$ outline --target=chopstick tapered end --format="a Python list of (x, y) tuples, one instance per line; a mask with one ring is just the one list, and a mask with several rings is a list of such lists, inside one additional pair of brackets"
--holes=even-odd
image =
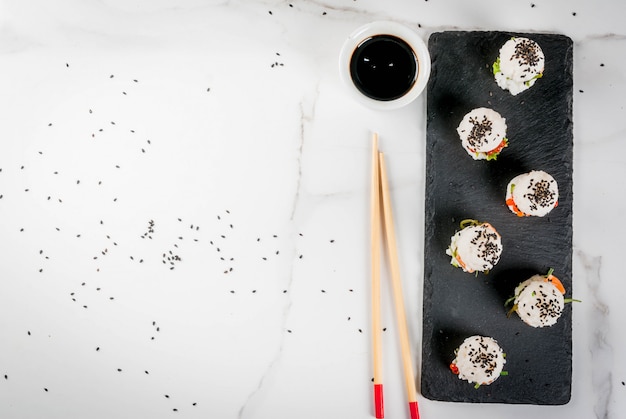
[(376, 419), (384, 419), (384, 407), (383, 388), (383, 384), (374, 384), (374, 393), (375, 415)]

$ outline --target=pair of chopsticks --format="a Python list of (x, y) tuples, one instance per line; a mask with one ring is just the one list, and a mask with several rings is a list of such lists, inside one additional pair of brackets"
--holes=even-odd
[(411, 419), (419, 419), (419, 414), (413, 370), (403, 297), (390, 196), (384, 156), (378, 149), (378, 135), (373, 133), (372, 156), (371, 199), (371, 246), (372, 302), (373, 365), (374, 379), (374, 395), (375, 417), (379, 419), (384, 417), (383, 387), (382, 378), (382, 349), (380, 316), (381, 308), (380, 294), (381, 248), (381, 226), (384, 233), (389, 261), (389, 265), (399, 336), (405, 381)]

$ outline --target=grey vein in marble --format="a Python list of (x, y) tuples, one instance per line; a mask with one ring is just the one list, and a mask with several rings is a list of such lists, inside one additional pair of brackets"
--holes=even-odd
[(306, 99), (305, 97), (299, 102), (300, 122), (299, 143), (298, 152), (296, 159), (297, 167), (297, 172), (294, 195), (292, 201), (292, 205), (290, 215), (290, 222), (294, 221), (300, 200), (301, 192), (301, 185), (303, 172), (302, 167), (302, 160), (306, 137), (306, 128), (307, 124), (312, 122), (314, 118), (314, 112), (319, 94), (319, 86), (316, 86), (313, 98), (310, 105), (308, 105), (309, 109), (306, 109)]
[(290, 220), (293, 221), (295, 216), (299, 201), (302, 176), (302, 155), (304, 146), (305, 132), (305, 116), (302, 103), (300, 103), (300, 115), (301, 113), (300, 122), (300, 138), (297, 159), (297, 172), (296, 185), (293, 199), (292, 203), (292, 207), (290, 215)]
[[(256, 396), (262, 392), (266, 381), (274, 371), (281, 359), (283, 352), (286, 337), (286, 333), (288, 333), (287, 324), (293, 302), (290, 296), (288, 299), (283, 310), (281, 326), (282, 331), (276, 351), (273, 357), (269, 362), (265, 370), (261, 375), (258, 381), (257, 387), (248, 395), (245, 401), (238, 411), (238, 418), (240, 419), (244, 418), (244, 415), (250, 404)], [(288, 269), (289, 273), (288, 281), (285, 289), (288, 295), (290, 295), (293, 281), (294, 268), (296, 256), (295, 253), (295, 242), (292, 248), (291, 262)]]

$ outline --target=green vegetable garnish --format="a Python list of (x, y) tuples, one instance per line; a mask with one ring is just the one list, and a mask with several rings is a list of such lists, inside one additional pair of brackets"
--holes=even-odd
[(526, 81), (523, 83), (527, 86), (530, 86), (531, 81), (537, 79), (542, 78), (543, 74), (541, 73), (539, 74), (538, 74), (531, 79), (527, 81)]
[(490, 153), (487, 154), (487, 158), (486, 159), (487, 161), (496, 160), (499, 154), (502, 150), (503, 148), (508, 146), (508, 139), (504, 137), (501, 143), (495, 150)]
[(477, 226), (481, 224), (478, 220), (472, 219), (465, 219), (460, 222), (460, 228), (463, 229), (469, 226)]
[(494, 76), (498, 73), (500, 73), (500, 57), (498, 57), (496, 61), (493, 63), (492, 68)]

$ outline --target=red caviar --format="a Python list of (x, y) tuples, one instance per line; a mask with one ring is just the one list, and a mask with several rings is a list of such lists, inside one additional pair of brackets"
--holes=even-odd
[(457, 375), (459, 374), (459, 371), (457, 365), (453, 363), (451, 363), (449, 367), (452, 372), (453, 373)]

